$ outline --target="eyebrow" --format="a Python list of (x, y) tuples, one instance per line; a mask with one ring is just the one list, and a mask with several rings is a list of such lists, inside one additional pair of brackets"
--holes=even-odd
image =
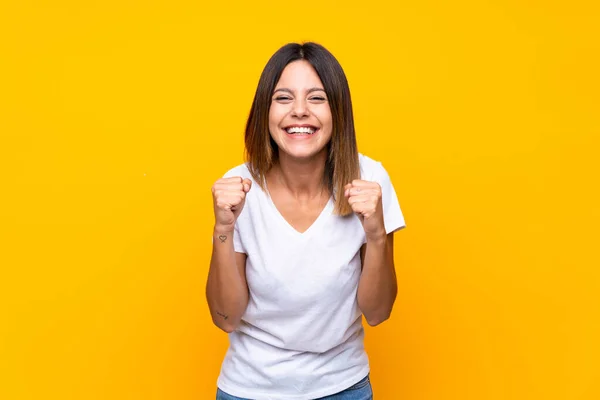
[[(314, 87), (307, 90), (307, 93), (311, 93), (317, 91), (321, 91), (325, 92), (324, 88)], [(288, 93), (293, 94), (292, 90), (291, 90), (287, 88), (278, 88), (280, 89), (276, 89), (273, 93), (279, 92), (279, 91)]]

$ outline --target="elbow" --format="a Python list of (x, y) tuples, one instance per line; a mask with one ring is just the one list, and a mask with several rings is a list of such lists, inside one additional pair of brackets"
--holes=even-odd
[(215, 324), (217, 327), (226, 333), (231, 333), (237, 330), (237, 326), (232, 324), (226, 323), (221, 323), (219, 324)]
[(368, 312), (363, 312), (366, 322), (372, 327), (379, 325), (388, 320), (391, 316), (393, 306), (393, 302), (390, 306), (381, 306), (377, 308), (369, 310)]
[(230, 324), (228, 324), (223, 326), (219, 326), (220, 329), (229, 334), (233, 332), (238, 328)]
[(214, 325), (226, 333), (231, 333), (238, 329), (239, 323), (237, 323), (237, 324), (227, 320), (223, 320), (221, 317), (219, 320), (213, 319), (213, 321)]
[(390, 318), (390, 314), (391, 313), (387, 312), (386, 313), (382, 313), (378, 315), (375, 315), (365, 316), (365, 318), (370, 327), (374, 327), (384, 322)]
[(383, 303), (383, 302), (378, 305), (374, 307), (365, 307), (363, 308), (359, 301), (359, 307), (362, 311), (366, 321), (369, 325), (373, 327), (379, 325), (388, 320), (391, 316), (392, 311), (395, 301), (396, 293), (395, 289), (390, 301)]

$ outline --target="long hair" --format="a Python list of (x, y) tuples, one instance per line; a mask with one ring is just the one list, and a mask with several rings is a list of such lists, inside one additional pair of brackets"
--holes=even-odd
[(270, 58), (261, 74), (245, 130), (245, 152), (248, 168), (254, 179), (264, 190), (266, 186), (266, 174), (278, 160), (278, 147), (269, 133), (269, 113), (273, 92), (286, 66), (293, 61), (305, 60), (312, 65), (322, 82), (327, 96), (332, 116), (332, 137), (327, 147), (328, 155), (325, 167), (323, 181), (334, 197), (336, 214), (344, 216), (353, 212), (343, 194), (345, 185), (360, 177), (360, 170), (350, 91), (345, 73), (336, 58), (324, 46), (311, 42), (300, 44), (291, 42), (282, 47)]

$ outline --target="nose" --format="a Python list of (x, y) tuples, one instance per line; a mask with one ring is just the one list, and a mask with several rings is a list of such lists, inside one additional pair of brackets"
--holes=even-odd
[(308, 116), (309, 113), (307, 105), (305, 101), (301, 99), (297, 99), (293, 104), (292, 115), (293, 116), (300, 118)]

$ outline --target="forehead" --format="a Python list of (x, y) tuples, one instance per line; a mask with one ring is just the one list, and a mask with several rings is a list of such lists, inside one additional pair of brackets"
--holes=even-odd
[(315, 70), (310, 63), (304, 60), (298, 60), (287, 65), (282, 72), (281, 76), (276, 86), (276, 89), (284, 87), (289, 88), (304, 88), (323, 87), (321, 80)]

